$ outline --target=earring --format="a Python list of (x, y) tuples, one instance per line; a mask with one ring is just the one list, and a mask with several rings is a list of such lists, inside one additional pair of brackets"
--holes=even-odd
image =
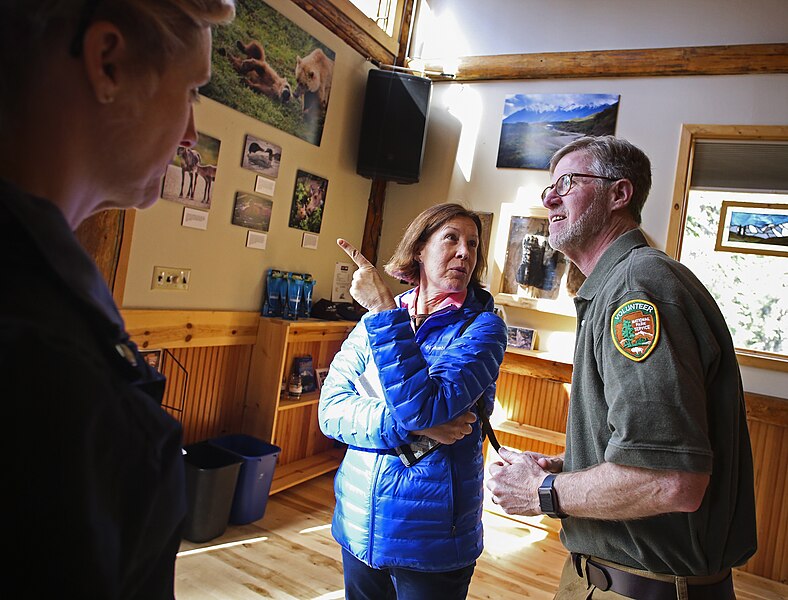
[(99, 101), (103, 104), (110, 104), (114, 102), (115, 97), (110, 93), (107, 93), (102, 95)]

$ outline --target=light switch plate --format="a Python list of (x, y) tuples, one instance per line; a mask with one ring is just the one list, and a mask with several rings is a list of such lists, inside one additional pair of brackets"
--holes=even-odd
[(155, 266), (153, 272), (151, 289), (174, 290), (188, 290), (190, 281), (190, 269), (184, 268), (179, 268)]

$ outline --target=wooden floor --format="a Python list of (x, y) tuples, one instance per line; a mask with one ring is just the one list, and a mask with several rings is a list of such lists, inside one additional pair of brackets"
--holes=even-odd
[[(224, 600), (271, 599), (323, 600), (344, 598), (340, 548), (330, 535), (330, 522), (334, 504), (332, 472), (272, 496), (268, 502), (264, 518), (247, 526), (229, 526), (223, 536), (201, 545), (184, 541), (176, 565), (176, 597), (180, 600), (220, 599)], [(538, 519), (526, 524), (486, 511), (484, 517), (486, 551), (480, 556), (470, 589), (469, 600), (512, 600), (517, 599), (552, 600), (566, 553), (546, 518), (547, 527)], [(788, 600), (788, 587), (750, 574), (734, 572), (735, 586), (738, 600)]]

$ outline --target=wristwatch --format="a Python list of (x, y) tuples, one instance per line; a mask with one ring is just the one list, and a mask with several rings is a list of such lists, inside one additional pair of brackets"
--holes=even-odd
[(562, 519), (568, 516), (561, 512), (559, 507), (557, 495), (553, 485), (557, 474), (549, 474), (542, 482), (538, 489), (538, 493), (540, 508), (541, 512), (547, 516), (553, 518)]

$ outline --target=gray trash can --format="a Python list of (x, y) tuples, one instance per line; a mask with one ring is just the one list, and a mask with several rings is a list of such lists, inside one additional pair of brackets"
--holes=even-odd
[(206, 441), (185, 446), (184, 451), (186, 489), (188, 508), (183, 537), (193, 542), (205, 542), (223, 534), (227, 527), (234, 493), (240, 468), (243, 461), (237, 455)]

